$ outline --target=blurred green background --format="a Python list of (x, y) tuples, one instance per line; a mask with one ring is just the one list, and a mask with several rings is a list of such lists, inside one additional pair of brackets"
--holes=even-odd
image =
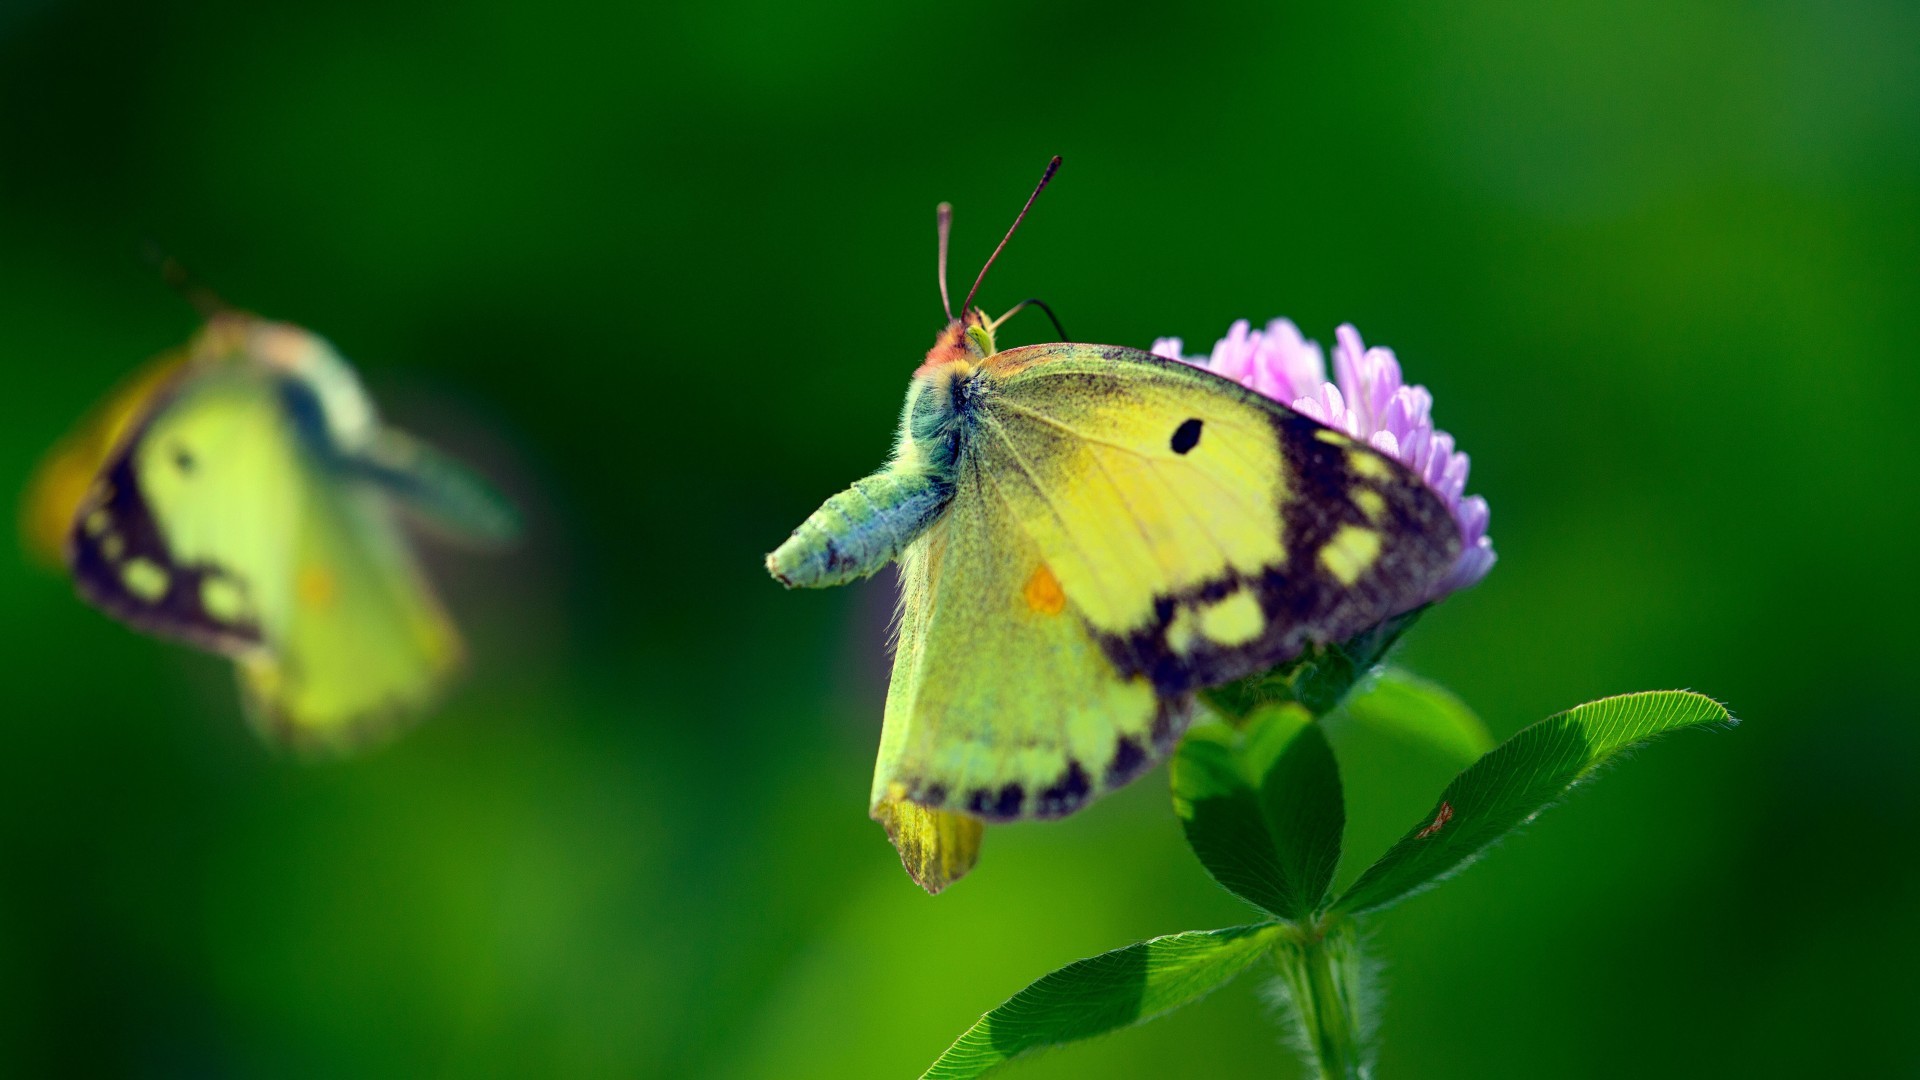
[[(1428, 616), (1400, 656), (1469, 700), (1498, 735), (1598, 694), (1685, 685), (1728, 700), (1746, 726), (1658, 745), (1450, 884), (1376, 921), (1388, 985), (1382, 1077), (1918, 1075), (1920, 735), (1912, 702), (1920, 253), (1920, 9), (1895, 1), (1354, 6), (1332, 13), (1274, 6), (625, 4), (163, 5), (12, 0), (0, 7), (0, 478), (22, 487), (40, 453), (123, 373), (190, 334), (195, 319), (137, 255), (157, 240), (239, 305), (315, 328), (355, 360), (391, 418), (487, 466), (531, 510), (532, 542), (507, 560), (436, 551), (435, 574), (471, 637), (474, 671), (438, 717), (379, 754), (317, 767), (275, 757), (246, 732), (226, 664), (124, 631), (23, 558), (0, 560), (6, 751), (0, 755), (0, 1074), (166, 1076), (913, 1076), (978, 1013), (1057, 964), (1152, 934), (1245, 921), (1181, 844), (1160, 771), (1065, 823), (994, 829), (977, 873), (938, 899), (918, 892), (863, 809), (881, 708), (891, 584), (790, 595), (766, 579), (760, 556), (821, 500), (883, 459), (908, 376), (939, 326), (931, 208), (956, 203), (955, 279), (970, 279), (1053, 152), (1067, 164), (984, 290), (987, 308), (1042, 295), (1078, 339), (1139, 345), (1172, 333), (1203, 349), (1235, 318), (1289, 315), (1322, 342), (1343, 319), (1397, 352), (1472, 457), (1502, 560), (1487, 582)], [(1295, 1067), (1252, 978), (1166, 1020), (1018, 1067), (1018, 1076), (1288, 1076)], [(1405, 747), (1343, 739), (1352, 871), (1427, 807), (1453, 766)], [(1044, 319), (1022, 316), (1012, 342), (1045, 338)]]

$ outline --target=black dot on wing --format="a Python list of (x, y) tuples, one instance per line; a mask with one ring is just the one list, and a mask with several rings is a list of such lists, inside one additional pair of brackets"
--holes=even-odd
[(1175, 453), (1184, 455), (1190, 451), (1198, 444), (1203, 424), (1199, 418), (1190, 418), (1181, 423), (1174, 432), (1171, 438), (1170, 446)]
[(192, 453), (183, 445), (175, 445), (172, 452), (172, 460), (177, 469), (184, 474), (190, 474), (195, 468), (196, 460)]

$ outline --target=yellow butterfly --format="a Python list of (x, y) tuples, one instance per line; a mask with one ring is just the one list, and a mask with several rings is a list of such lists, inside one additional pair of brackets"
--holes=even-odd
[(460, 663), (460, 639), (418, 569), (394, 511), (403, 507), (454, 534), (493, 544), (512, 538), (519, 526), (513, 510), (491, 487), (446, 457), (381, 423), (351, 367), (324, 341), (300, 328), (234, 312), (218, 312), (184, 350), (162, 357), (122, 387), (47, 456), (30, 488), (24, 517), (29, 546), (64, 560), (82, 597), (135, 628), (235, 658), (254, 726), (275, 741), (304, 749), (350, 749), (424, 709)]
[[(893, 461), (824, 504), (766, 559), (770, 572), (787, 586), (824, 587), (858, 579), (900, 562), (901, 619), (869, 812), (887, 828), (911, 875), (936, 892), (975, 864), (984, 822), (1059, 817), (1122, 785), (1165, 756), (1185, 728), (1195, 691), (1254, 675), (1296, 656), (1308, 643), (1341, 641), (1418, 602), (1456, 561), (1461, 540), (1447, 507), (1400, 463), (1223, 377), (1131, 348), (1061, 343), (997, 350), (993, 333), (1020, 305), (994, 321), (973, 306), (971, 291), (912, 377)], [(939, 232), (942, 300), (950, 209), (941, 205)], [(1056, 157), (1013, 225), (1017, 227), (1060, 163)]]

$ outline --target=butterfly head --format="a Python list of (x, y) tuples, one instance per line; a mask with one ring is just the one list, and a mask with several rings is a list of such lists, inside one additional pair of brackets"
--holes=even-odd
[(916, 458), (919, 464), (939, 472), (950, 464), (957, 447), (956, 440), (965, 428), (972, 409), (988, 387), (983, 362), (995, 352), (991, 324), (978, 311), (969, 311), (966, 318), (954, 320), (942, 331), (909, 386), (898, 451), (903, 457)]
[(954, 365), (964, 365), (965, 370), (959, 374), (969, 374), (978, 363), (995, 353), (994, 326), (978, 308), (966, 312), (963, 317), (953, 320), (937, 335), (935, 343), (927, 352), (925, 360), (915, 373), (917, 379), (931, 378)]
[(192, 363), (207, 366), (226, 364), (252, 365), (278, 381), (299, 418), (313, 426), (314, 433), (336, 447), (357, 447), (372, 437), (378, 422), (370, 400), (350, 364), (324, 339), (290, 323), (278, 322), (240, 311), (226, 310), (212, 315), (190, 347)]
[[(1056, 155), (1048, 164), (1041, 179), (1005, 236), (984, 264), (963, 303), (958, 318), (953, 315), (947, 287), (947, 259), (952, 217), (951, 205), (943, 202), (937, 207), (938, 275), (941, 297), (949, 320), (915, 374), (916, 382), (932, 382), (944, 385), (956, 385), (970, 377), (979, 363), (996, 352), (994, 333), (1001, 320), (991, 320), (972, 303), (988, 271), (1059, 167), (1061, 159)], [(1024, 301), (1015, 311), (1035, 301)]]

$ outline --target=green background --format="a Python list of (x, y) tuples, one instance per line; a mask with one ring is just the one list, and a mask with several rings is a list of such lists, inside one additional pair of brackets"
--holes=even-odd
[[(1315, 13), (1265, 5), (939, 5), (336, 3), (320, 9), (10, 1), (0, 7), (0, 481), (22, 488), (39, 454), (121, 375), (191, 333), (195, 319), (137, 254), (157, 240), (238, 304), (321, 331), (355, 360), (390, 417), (489, 468), (531, 512), (530, 544), (507, 559), (436, 551), (435, 575), (470, 635), (474, 670), (437, 717), (382, 753), (317, 767), (275, 757), (246, 732), (224, 663), (120, 629), (23, 557), (0, 560), (5, 752), (0, 754), (0, 1073), (20, 1076), (913, 1076), (978, 1013), (1057, 964), (1152, 934), (1247, 921), (1183, 848), (1160, 770), (1067, 822), (993, 829), (977, 873), (937, 899), (916, 890), (863, 810), (882, 697), (891, 584), (789, 595), (759, 561), (817, 502), (883, 459), (907, 378), (939, 326), (931, 207), (956, 204), (955, 278), (968, 280), (1053, 152), (1067, 164), (982, 292), (987, 308), (1042, 295), (1078, 339), (1138, 345), (1174, 333), (1203, 348), (1235, 318), (1289, 315), (1324, 342), (1343, 319), (1397, 352), (1471, 455), (1502, 560), (1486, 583), (1428, 615), (1400, 655), (1474, 704), (1496, 734), (1606, 692), (1685, 685), (1725, 699), (1747, 724), (1654, 747), (1450, 884), (1377, 919), (1372, 942), (1388, 966), (1382, 1077), (1915, 1074), (1920, 734), (1912, 703), (1920, 249), (1920, 12), (1904, 2), (1389, 4)], [(1287, 1076), (1294, 1067), (1253, 978), (1166, 1020), (1019, 1067), (1024, 1076)], [(1427, 808), (1453, 766), (1404, 746), (1337, 741), (1353, 807), (1345, 878)], [(1045, 320), (1022, 315), (1011, 341), (1043, 339)]]

